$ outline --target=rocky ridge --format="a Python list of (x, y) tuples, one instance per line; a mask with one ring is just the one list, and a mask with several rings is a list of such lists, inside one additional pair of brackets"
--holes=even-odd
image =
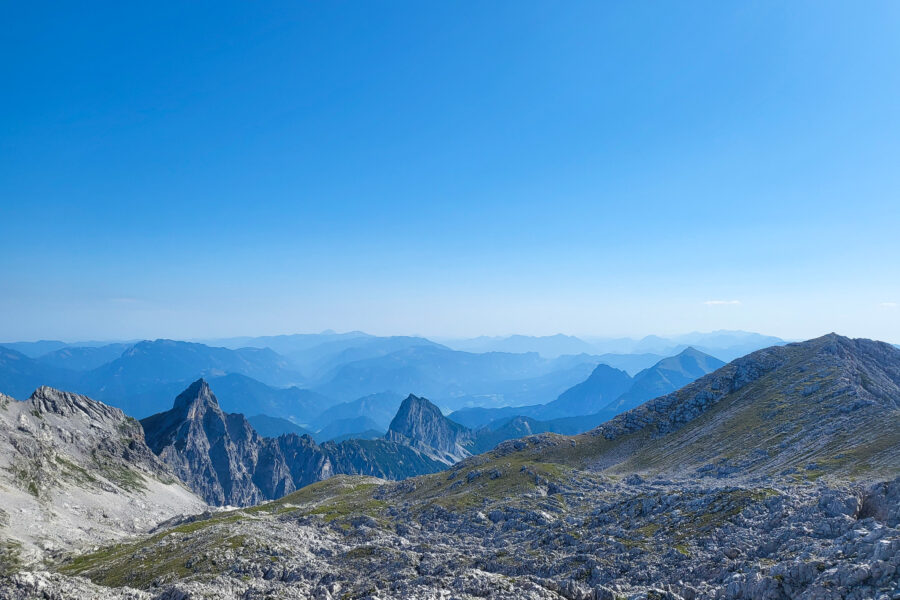
[(900, 464), (900, 351), (887, 344), (831, 334), (809, 341), (764, 349), (743, 357), (671, 394), (654, 399), (574, 439), (582, 446), (576, 453), (597, 456), (590, 467), (624, 473), (635, 471), (672, 474), (688, 472), (695, 475), (753, 474), (759, 476), (777, 474), (802, 479), (814, 479), (827, 474), (854, 476), (861, 474), (891, 476)]
[(179, 515), (203, 512), (205, 504), (178, 481), (170, 470), (146, 445), (141, 426), (118, 409), (79, 395), (42, 386), (22, 403), (0, 394), (0, 490), (3, 500), (0, 510), (0, 533), (5, 549), (1, 553), (7, 562), (17, 560), (32, 561), (76, 548), (82, 548), (145, 531), (163, 521)]
[(222, 411), (207, 382), (200, 378), (177, 397), (171, 410), (141, 420), (149, 446), (176, 474), (209, 503), (215, 505), (247, 506), (280, 497), (308, 484), (339, 474), (361, 474), (396, 479), (437, 471), (446, 466), (412, 448), (386, 440), (348, 440), (338, 443), (317, 444), (309, 435), (284, 434), (276, 438), (261, 438), (242, 414), (230, 414)]

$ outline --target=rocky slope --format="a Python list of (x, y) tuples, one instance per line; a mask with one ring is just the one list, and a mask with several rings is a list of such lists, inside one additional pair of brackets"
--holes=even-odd
[(177, 475), (210, 504), (245, 506), (280, 497), (301, 487), (339, 473), (364, 474), (396, 479), (437, 471), (445, 466), (412, 448), (385, 440), (349, 440), (336, 444), (319, 445), (308, 435), (285, 434), (275, 438), (262, 438), (251, 426), (243, 415), (224, 413), (206, 381), (201, 379), (195, 382), (177, 397), (171, 410), (141, 420), (150, 447)]
[(176, 480), (170, 469), (153, 454), (145, 443), (141, 426), (117, 409), (78, 395), (42, 386), (23, 403), (0, 394), (0, 534), (7, 562), (17, 552), (20, 560), (32, 560), (67, 549), (82, 547), (148, 530), (160, 522), (178, 515), (201, 512), (206, 505)]
[(366, 598), (399, 599), (482, 598), (567, 600), (734, 599), (895, 599), (900, 567), (900, 480), (854, 485), (811, 486), (778, 481), (761, 488), (730, 480), (698, 481), (608, 477), (594, 472), (572, 472), (557, 463), (522, 462), (507, 454), (505, 460), (480, 464), (462, 463), (448, 472), (399, 483), (339, 477), (311, 486), (268, 505), (174, 526), (138, 543), (76, 558), (58, 567), (65, 576), (80, 575), (75, 594), (69, 579), (57, 574), (24, 574), (8, 582), (12, 599), (44, 587), (62, 598), (92, 597), (101, 598)]
[(737, 360), (671, 394), (650, 401), (577, 438), (578, 449), (570, 454), (593, 456), (590, 467), (624, 473), (636, 471), (658, 473), (785, 475), (801, 479), (813, 479), (828, 473), (849, 476), (861, 473), (891, 475), (900, 463), (900, 351), (885, 343), (829, 335), (809, 341), (764, 349)]

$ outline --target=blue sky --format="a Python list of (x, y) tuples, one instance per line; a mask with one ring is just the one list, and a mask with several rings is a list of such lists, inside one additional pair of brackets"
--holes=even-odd
[(737, 327), (796, 339), (833, 331), (900, 342), (900, 40), (900, 3), (739, 2), (393, 2), (180, 3), (2, 4), (0, 117), (0, 339), (198, 337), (337, 329), (424, 335), (533, 334), (634, 335)]

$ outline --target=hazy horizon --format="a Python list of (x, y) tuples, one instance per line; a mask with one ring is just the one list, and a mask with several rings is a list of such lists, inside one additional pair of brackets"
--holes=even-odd
[[(641, 341), (646, 338), (659, 337), (665, 340), (678, 341), (678, 338), (693, 335), (708, 335), (720, 333), (757, 335), (778, 338), (789, 343), (820, 337), (832, 333), (849, 337), (841, 332), (825, 332), (805, 338), (790, 338), (771, 333), (739, 330), (683, 331), (663, 334), (653, 332), (640, 334), (613, 335), (568, 333), (558, 332), (550, 334), (507, 333), (494, 335), (458, 336), (429, 335), (418, 332), (408, 333), (375, 333), (359, 330), (335, 330), (330, 328), (318, 331), (301, 331), (286, 333), (265, 333), (257, 335), (244, 335), (203, 336), (188, 338), (182, 337), (162, 336), (103, 338), (70, 338), (50, 337), (26, 339), (1, 339), (0, 344), (17, 343), (30, 343), (46, 341), (57, 341), (72, 345), (80, 343), (132, 343), (165, 339), (210, 345), (220, 342), (244, 338), (258, 338), (301, 335), (314, 335), (359, 333), (381, 337), (399, 336), (404, 337), (420, 337), (442, 344), (475, 340), (481, 338), (500, 340), (516, 336), (532, 338), (546, 338), (560, 335), (579, 339), (588, 343), (613, 342), (623, 340)], [(895, 340), (872, 338), (877, 340), (897, 344)]]
[(830, 333), (900, 342), (900, 102), (899, 4), (779, 3), (674, 5), (498, 3), (477, 6), (407, 3), (265, 5), (226, 2), (140, 5), (114, 3), (46, 9), (26, 3), (4, 7), (8, 34), (2, 37), (4, 93), (0, 100), (0, 339), (196, 339), (331, 329), (458, 338), (515, 333), (622, 337), (724, 329), (755, 331), (793, 340)]

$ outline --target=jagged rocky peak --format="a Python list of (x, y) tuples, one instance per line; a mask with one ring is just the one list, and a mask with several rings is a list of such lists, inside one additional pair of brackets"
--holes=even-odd
[(443, 416), (439, 408), (428, 400), (411, 394), (402, 402), (390, 428), (397, 430), (395, 425), (400, 426), (415, 427), (421, 425), (425, 425), (439, 421)]
[(286, 434), (276, 438), (262, 438), (243, 415), (223, 412), (208, 384), (200, 378), (176, 398), (172, 409), (141, 420), (150, 446), (190, 487), (210, 504), (244, 506), (280, 497), (298, 488), (340, 473), (364, 474), (387, 478), (401, 478), (439, 470), (443, 465), (414, 449), (386, 440), (351, 440), (336, 444), (317, 445), (309, 435)]
[(437, 406), (426, 399), (410, 394), (402, 403), (386, 434), (387, 439), (414, 447), (436, 460), (451, 464), (471, 455), (472, 446), (475, 440), (475, 435), (473, 431), (445, 417)]
[[(212, 409), (213, 410), (220, 410), (218, 402), (209, 385), (205, 379), (201, 378), (194, 382), (180, 394), (176, 398), (172, 409), (186, 411), (187, 412)], [(192, 419), (195, 415), (189, 414), (188, 417)]]
[[(201, 378), (193, 383), (175, 399), (172, 409), (141, 420), (150, 447), (184, 481), (210, 504), (248, 505), (261, 501), (266, 497), (253, 482), (253, 473), (259, 460), (259, 454), (263, 446), (262, 440), (241, 414), (228, 415), (222, 411), (207, 382)], [(281, 478), (286, 468), (279, 462)]]

